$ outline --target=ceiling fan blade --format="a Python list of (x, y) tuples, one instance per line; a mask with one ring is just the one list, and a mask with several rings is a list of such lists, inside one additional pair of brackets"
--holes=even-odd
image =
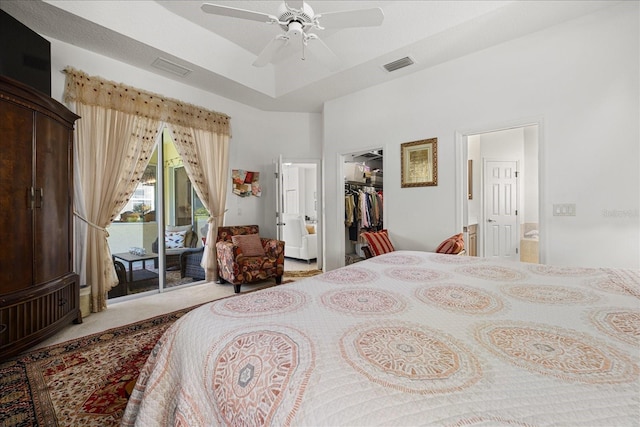
[(218, 15), (243, 19), (252, 20), (265, 23), (278, 22), (278, 20), (275, 16), (258, 12), (235, 8), (207, 3), (203, 3), (201, 7), (202, 12)]
[(253, 63), (253, 65), (257, 67), (261, 67), (265, 66), (272, 61), (278, 51), (288, 44), (288, 37), (282, 35), (278, 35), (269, 42), (261, 52)]
[(316, 15), (322, 28), (333, 29), (357, 27), (378, 26), (382, 24), (384, 18), (384, 14), (381, 8), (373, 8), (369, 9), (363, 9), (347, 11), (332, 12)]
[(331, 71), (336, 71), (340, 68), (341, 64), (340, 60), (328, 46), (319, 38), (314, 34), (308, 34), (308, 41), (306, 46), (308, 50), (322, 62)]
[(304, 1), (300, 0), (285, 0), (285, 2), (289, 8), (295, 9), (297, 10), (301, 10), (303, 9)]

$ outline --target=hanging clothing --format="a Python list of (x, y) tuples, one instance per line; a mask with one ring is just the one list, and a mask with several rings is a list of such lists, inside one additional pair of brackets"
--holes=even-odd
[(355, 206), (352, 194), (345, 194), (345, 224), (348, 228), (349, 227), (354, 223), (355, 219), (354, 210), (355, 210)]
[(360, 233), (364, 230), (377, 230), (382, 229), (383, 225), (382, 220), (382, 191), (376, 191), (372, 186), (365, 186), (356, 188), (350, 184), (345, 187), (345, 226), (348, 228), (349, 240), (358, 242)]
[(361, 190), (360, 193), (360, 202), (361, 220), (361, 224), (362, 228), (368, 228), (372, 225), (370, 224), (369, 205), (369, 199), (367, 194)]

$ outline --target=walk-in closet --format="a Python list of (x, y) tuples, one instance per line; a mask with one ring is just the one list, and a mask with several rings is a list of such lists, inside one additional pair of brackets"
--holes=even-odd
[(383, 192), (383, 150), (378, 149), (345, 156), (344, 173), (345, 219), (345, 264), (351, 264), (364, 258), (364, 254), (361, 248), (364, 244), (360, 235), (362, 231), (376, 231), (384, 229), (383, 206), (384, 201)]

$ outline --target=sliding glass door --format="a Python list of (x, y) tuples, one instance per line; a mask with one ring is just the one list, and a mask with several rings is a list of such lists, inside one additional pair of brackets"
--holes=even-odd
[[(137, 294), (162, 291), (180, 286), (191, 284), (201, 279), (199, 274), (184, 275), (182, 264), (186, 257), (197, 270), (197, 251), (201, 250), (206, 232), (208, 213), (198, 198), (186, 173), (183, 162), (174, 145), (169, 132), (165, 129), (162, 133), (162, 138), (152, 156), (140, 182), (126, 206), (110, 226), (108, 242), (113, 256), (114, 267), (119, 277), (119, 284), (109, 294), (109, 299), (124, 297)], [(182, 255), (186, 252), (193, 253), (193, 259)]]
[(158, 291), (160, 284), (160, 272), (157, 253), (158, 241), (158, 220), (161, 197), (158, 176), (159, 165), (157, 148), (153, 154), (139, 184), (134, 191), (130, 199), (108, 228), (108, 242), (112, 255), (113, 263), (119, 282), (117, 286), (108, 291), (108, 300), (151, 291)]

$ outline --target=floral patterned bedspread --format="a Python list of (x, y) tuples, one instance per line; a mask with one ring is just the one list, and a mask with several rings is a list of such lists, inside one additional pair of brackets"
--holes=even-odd
[(126, 409), (123, 424), (147, 426), (274, 425), (316, 426), (399, 425), (471, 426), (476, 425), (542, 426), (547, 425), (637, 426), (640, 422), (640, 271), (628, 270), (571, 268), (521, 263), (501, 263), (486, 259), (409, 251), (397, 251), (303, 280), (212, 302), (185, 315), (166, 332), (148, 359)]

